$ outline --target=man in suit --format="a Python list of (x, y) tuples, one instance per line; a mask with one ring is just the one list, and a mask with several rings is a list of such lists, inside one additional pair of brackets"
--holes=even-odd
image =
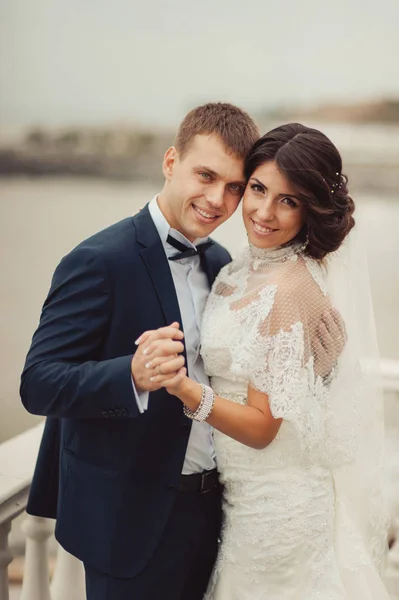
[[(231, 259), (227, 251), (215, 243), (197, 252), (195, 248), (208, 241), (208, 236), (237, 209), (245, 186), (244, 158), (259, 134), (253, 120), (241, 110), (228, 104), (209, 104), (193, 110), (183, 119), (174, 146), (167, 151), (163, 161), (164, 189), (139, 214), (115, 224), (81, 243), (61, 261), (55, 272), (22, 374), (21, 398), (28, 411), (48, 417), (28, 505), (29, 513), (57, 518), (56, 536), (63, 547), (85, 563), (88, 600), (147, 600), (195, 600), (203, 597), (216, 554), (220, 519), (220, 496), (210, 426), (192, 422), (184, 416), (180, 402), (151, 380), (152, 369), (146, 368), (146, 358), (135, 341), (143, 331), (161, 329), (154, 338), (159, 356), (176, 354), (176, 372), (185, 361), (192, 378), (207, 382), (199, 352), (199, 326), (206, 298), (217, 272)], [(194, 252), (186, 258), (175, 258), (181, 243)], [(184, 355), (180, 331), (178, 323), (184, 331)]]
[[(220, 521), (220, 493), (210, 426), (185, 418), (180, 401), (162, 389), (162, 380), (153, 382), (154, 373), (168, 379), (186, 363), (190, 376), (202, 383), (208, 383), (199, 352), (199, 337), (201, 317), (209, 290), (219, 270), (231, 260), (228, 252), (216, 243), (209, 244), (208, 235), (235, 212), (245, 188), (244, 158), (260, 134), (251, 118), (235, 106), (217, 103), (199, 107), (187, 114), (178, 131), (174, 146), (167, 151), (163, 160), (164, 188), (142, 211), (88, 238), (63, 258), (56, 270), (27, 359), (21, 381), (21, 400), (29, 412), (47, 417), (28, 506), (28, 513), (57, 519), (56, 536), (62, 546), (84, 562), (88, 600), (199, 600), (203, 597), (216, 555)], [(148, 329), (154, 351), (150, 365), (143, 346), (134, 342)], [(162, 361), (175, 357), (168, 372), (162, 371)]]

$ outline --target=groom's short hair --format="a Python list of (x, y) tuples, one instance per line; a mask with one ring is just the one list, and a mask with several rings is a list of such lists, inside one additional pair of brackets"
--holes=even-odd
[(260, 137), (259, 131), (254, 121), (246, 112), (234, 105), (227, 103), (207, 103), (207, 104), (197, 107), (190, 111), (183, 120), (178, 130), (175, 140), (175, 146), (181, 157), (184, 156), (188, 150), (193, 138), (197, 135), (210, 135), (214, 134), (220, 138), (228, 152), (244, 160), (254, 144)]

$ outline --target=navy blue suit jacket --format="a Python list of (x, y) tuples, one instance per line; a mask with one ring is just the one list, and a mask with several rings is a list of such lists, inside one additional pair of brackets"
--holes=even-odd
[[(130, 365), (136, 347), (134, 342), (143, 331), (157, 328), (181, 319), (176, 293), (165, 253), (147, 206), (137, 215), (109, 227), (80, 244), (61, 261), (54, 274), (49, 294), (43, 307), (39, 326), (34, 335), (21, 379), (21, 399), (28, 412), (47, 416), (45, 429), (30, 494), (28, 513), (57, 519), (56, 537), (65, 549), (98, 570), (119, 577), (133, 577), (144, 568), (159, 542), (173, 503), (175, 486), (179, 481), (192, 423), (184, 416), (181, 402), (163, 390), (151, 393), (148, 411), (139, 414), (132, 388)], [(201, 259), (211, 285), (222, 266), (231, 261), (228, 252), (215, 243)]]

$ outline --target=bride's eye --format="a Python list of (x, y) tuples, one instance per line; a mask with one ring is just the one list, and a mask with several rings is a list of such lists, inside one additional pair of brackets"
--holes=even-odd
[(263, 187), (258, 184), (252, 183), (250, 186), (252, 190), (259, 193), (263, 193), (264, 191)]
[(282, 202), (293, 208), (297, 208), (299, 205), (297, 201), (292, 198), (288, 197), (286, 197), (282, 199)]

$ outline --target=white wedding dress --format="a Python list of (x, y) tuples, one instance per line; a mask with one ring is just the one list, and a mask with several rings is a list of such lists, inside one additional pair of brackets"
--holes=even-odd
[[(214, 437), (218, 467), (224, 488), (224, 522), (219, 554), (205, 598), (209, 600), (383, 600), (389, 599), (379, 574), (385, 550), (385, 522), (382, 515), (379, 486), (380, 460), (373, 443), (381, 434), (370, 413), (363, 422), (358, 410), (362, 403), (359, 393), (358, 363), (351, 362), (348, 343), (333, 374), (326, 374), (322, 364), (317, 363), (312, 342), (323, 312), (332, 305), (327, 291), (324, 270), (317, 261), (304, 257), (298, 244), (274, 250), (260, 250), (251, 246), (237, 259), (223, 269), (215, 281), (202, 321), (202, 356), (214, 390), (220, 396), (245, 405), (248, 384), (268, 395), (273, 416), (284, 420), (272, 444), (262, 450), (252, 449), (215, 430)], [(363, 446), (358, 434), (365, 427), (376, 468), (370, 461), (368, 473), (357, 467), (357, 458)]]

